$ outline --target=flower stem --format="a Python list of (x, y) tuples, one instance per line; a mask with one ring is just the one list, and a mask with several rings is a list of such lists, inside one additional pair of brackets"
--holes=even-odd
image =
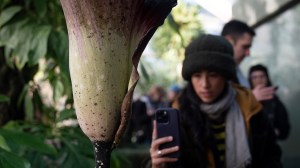
[(100, 141), (94, 141), (93, 144), (94, 148), (95, 160), (96, 165), (95, 168), (109, 168), (110, 166), (110, 158), (112, 149), (112, 142)]

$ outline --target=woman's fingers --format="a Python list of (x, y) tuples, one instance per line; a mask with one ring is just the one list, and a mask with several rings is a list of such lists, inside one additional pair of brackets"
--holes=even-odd
[(165, 155), (170, 154), (179, 150), (179, 146), (176, 146), (159, 150), (159, 146), (162, 144), (167, 143), (173, 141), (173, 137), (171, 136), (169, 136), (157, 139), (157, 128), (156, 121), (154, 121), (153, 124), (152, 143), (151, 142), (150, 153), (152, 162), (152, 166), (153, 168), (162, 167), (162, 165), (165, 165), (165, 163), (175, 162), (179, 159), (175, 158), (166, 157)]
[(169, 136), (170, 137), (165, 137), (157, 139), (152, 141), (150, 149), (150, 154), (152, 158), (157, 156), (158, 155), (159, 147), (161, 144), (172, 141), (173, 138)]
[(158, 157), (163, 157), (165, 155), (170, 154), (179, 150), (179, 146), (175, 146), (173, 147), (172, 147), (160, 150), (158, 149), (159, 150), (154, 150), (151, 152), (149, 153), (151, 153), (151, 157), (153, 158)]
[(174, 158), (162, 156), (170, 153), (171, 153), (180, 149), (179, 148), (177, 145), (176, 147), (168, 148), (160, 151), (161, 154), (158, 154), (158, 152), (155, 156), (151, 156), (152, 160), (151, 158), (152, 164), (152, 168), (158, 168), (165, 167), (166, 163), (169, 163), (178, 161), (178, 158)]
[(162, 144), (169, 142), (170, 142), (174, 139), (173, 138), (172, 136), (166, 136), (168, 137), (164, 137), (157, 139), (153, 140), (151, 146), (156, 147), (157, 147)]

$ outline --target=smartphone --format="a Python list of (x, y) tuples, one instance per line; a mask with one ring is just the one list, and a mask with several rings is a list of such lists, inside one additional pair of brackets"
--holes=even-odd
[[(179, 123), (179, 112), (177, 109), (171, 108), (158, 108), (155, 113), (155, 117), (157, 125), (157, 137), (160, 138), (168, 136), (172, 136), (173, 137), (173, 141), (160, 145), (159, 150), (163, 149), (176, 146), (180, 146), (180, 142)], [(180, 155), (180, 151), (179, 151), (165, 155), (167, 157), (178, 158)]]
[(277, 86), (275, 86), (274, 90), (275, 88), (275, 91), (277, 91), (279, 87)]

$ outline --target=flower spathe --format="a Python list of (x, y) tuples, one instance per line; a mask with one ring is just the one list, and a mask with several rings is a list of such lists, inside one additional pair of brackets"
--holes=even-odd
[(160, 26), (171, 10), (176, 4), (176, 0), (61, 0), (61, 1), (67, 24), (69, 40), (69, 63), (76, 114), (80, 126), (83, 131), (89, 138), (92, 142), (111, 142), (118, 143), (125, 129), (128, 120), (133, 92), (139, 78), (137, 68), (140, 57), (145, 48), (158, 26)]

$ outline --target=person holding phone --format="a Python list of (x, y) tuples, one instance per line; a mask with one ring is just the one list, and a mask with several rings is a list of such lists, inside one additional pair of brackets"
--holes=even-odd
[[(155, 120), (154, 123), (152, 141), (150, 149), (151, 163), (147, 166), (154, 168), (167, 167), (206, 168), (210, 167), (219, 168), (241, 168), (245, 167), (266, 168), (273, 168), (282, 167), (280, 160), (281, 156), (281, 148), (277, 145), (275, 136), (270, 123), (266, 115), (262, 111), (262, 105), (256, 100), (251, 91), (230, 81), (235, 77), (236, 70), (233, 55), (233, 49), (229, 42), (223, 37), (212, 35), (202, 35), (193, 41), (186, 47), (182, 70), (182, 76), (188, 83), (171, 107), (179, 109), (180, 135), (180, 145), (175, 146), (163, 149), (159, 148), (163, 144), (172, 142), (173, 138), (172, 136), (157, 138), (157, 128)], [(171, 153), (180, 151), (180, 156), (176, 158), (167, 156)]]
[[(288, 113), (285, 107), (276, 94), (274, 94), (271, 99), (267, 100), (259, 101), (263, 104), (264, 111), (268, 116), (274, 129), (274, 131), (278, 140), (283, 140), (287, 139), (288, 136), (290, 131), (290, 125), (288, 115)], [(272, 83), (269, 77), (268, 71), (266, 67), (264, 65), (258, 64), (251, 67), (250, 68), (248, 78), (249, 76), (249, 82), (251, 86), (251, 90), (252, 89), (259, 87), (263, 88), (266, 87), (273, 87), (275, 91), (276, 86), (272, 86)]]

